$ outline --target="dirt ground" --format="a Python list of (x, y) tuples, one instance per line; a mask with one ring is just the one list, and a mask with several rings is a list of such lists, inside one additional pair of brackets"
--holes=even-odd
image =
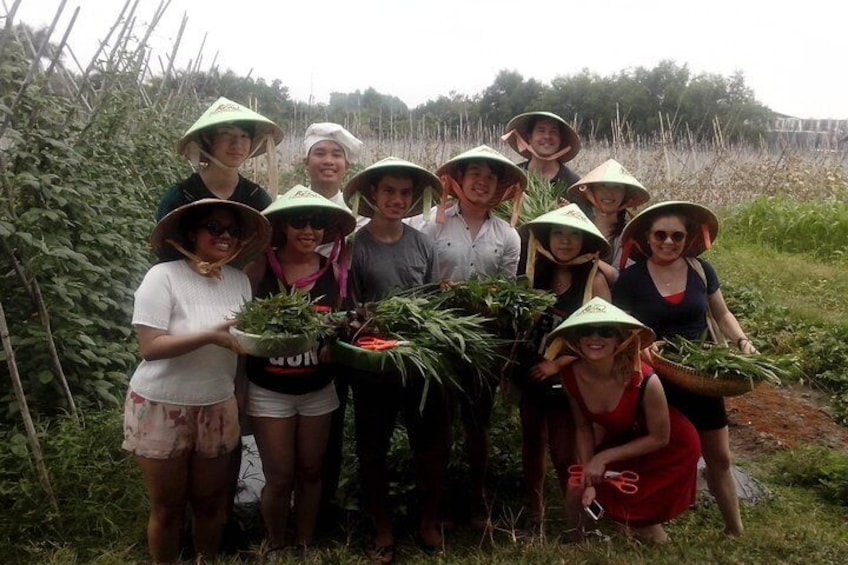
[(755, 459), (760, 455), (783, 449), (790, 449), (802, 444), (814, 444), (848, 452), (848, 427), (837, 424), (826, 412), (827, 401), (824, 395), (805, 387), (791, 386), (777, 388), (764, 383), (750, 393), (725, 399), (730, 420), (730, 435), (732, 450), (736, 459)]

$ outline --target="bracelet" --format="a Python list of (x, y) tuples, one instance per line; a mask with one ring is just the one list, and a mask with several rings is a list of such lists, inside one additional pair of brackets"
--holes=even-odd
[(747, 342), (752, 343), (752, 342), (749, 338), (745, 337), (740, 337), (736, 342), (737, 348), (741, 350), (742, 348), (742, 344), (743, 342)]

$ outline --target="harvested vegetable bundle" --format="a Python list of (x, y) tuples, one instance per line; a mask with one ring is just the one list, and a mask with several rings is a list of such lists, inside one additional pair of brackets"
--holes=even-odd
[(313, 305), (304, 294), (293, 290), (291, 293), (280, 293), (267, 298), (258, 298), (248, 302), (236, 316), (237, 323), (231, 331), (246, 352), (256, 356), (269, 357), (295, 355), (307, 351), (313, 347), (319, 338), (331, 334), (331, 329), (326, 320), (326, 316), (317, 312)]
[(433, 298), (444, 307), (457, 309), (468, 314), (477, 314), (493, 320), (496, 334), (505, 339), (520, 339), (530, 330), (537, 316), (555, 303), (556, 299), (552, 293), (530, 288), (525, 278), (518, 281), (502, 278), (489, 278), (487, 279), (473, 279), (453, 285), (440, 296)]
[(654, 355), (656, 372), (661, 376), (687, 390), (711, 396), (733, 396), (750, 392), (755, 386), (765, 381), (779, 386), (782, 378), (790, 378), (796, 366), (795, 359), (786, 356), (769, 357), (759, 354), (747, 355), (726, 347), (720, 347), (705, 341), (690, 341), (678, 336), (662, 344), (661, 353)]
[[(527, 171), (528, 182), (523, 198), (518, 220), (516, 226), (520, 227), (532, 220), (563, 205), (564, 190), (558, 190), (551, 183), (532, 171)], [(506, 203), (501, 203), (494, 210), (495, 214), (506, 221), (510, 221), (512, 212), (510, 206)]]
[(439, 303), (420, 296), (394, 296), (378, 302), (370, 304), (337, 327), (337, 335), (341, 341), (354, 344), (364, 335), (387, 340), (398, 340), (400, 345), (376, 351), (366, 351), (365, 356), (374, 360), (373, 355), (382, 355), (384, 360), (380, 366), (381, 370), (394, 369), (405, 380), (411, 371), (437, 383), (459, 386), (453, 379), (455, 372), (450, 364), (461, 361), (474, 367), (481, 378), (494, 378), (499, 356), (497, 350), (502, 342), (484, 328), (487, 319), (478, 315), (462, 315), (459, 311), (451, 309), (441, 309)]

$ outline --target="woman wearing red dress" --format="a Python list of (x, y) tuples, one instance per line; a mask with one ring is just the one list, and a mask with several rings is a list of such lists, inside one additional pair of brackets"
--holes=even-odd
[[(641, 540), (662, 543), (669, 539), (661, 525), (688, 509), (695, 502), (697, 465), (700, 449), (697, 431), (681, 414), (668, 406), (661, 383), (650, 367), (639, 361), (639, 350), (653, 342), (653, 331), (601, 298), (596, 297), (574, 313), (552, 333), (548, 352), (555, 354), (564, 348), (576, 354), (580, 358), (562, 371), (562, 379), (575, 417), (577, 461), (582, 467), (582, 475), (572, 475), (572, 492), (569, 497), (578, 517), (577, 501), (585, 508), (597, 499), (608, 515), (623, 526), (627, 532)], [(610, 472), (631, 471), (638, 475), (636, 493), (623, 493), (607, 479)]]

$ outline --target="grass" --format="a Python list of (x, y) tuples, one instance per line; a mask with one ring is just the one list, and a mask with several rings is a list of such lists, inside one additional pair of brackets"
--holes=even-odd
[[(820, 379), (848, 415), (848, 274), (839, 250), (845, 247), (844, 227), (848, 214), (828, 209), (836, 195), (846, 195), (846, 177), (829, 163), (798, 163), (791, 157), (724, 156), (709, 158), (699, 153), (673, 152), (667, 162), (655, 151), (617, 153), (597, 147), (587, 149), (580, 159), (601, 161), (612, 153), (652, 190), (655, 202), (673, 197), (722, 206), (722, 219), (731, 218), (707, 257), (716, 267), (730, 304), (756, 339), (777, 350), (784, 347), (801, 355), (808, 379)], [(564, 525), (560, 499), (551, 474), (548, 486), (549, 515), (547, 540), (527, 539), (521, 535), (520, 441), (516, 413), (497, 412), (493, 434), (492, 491), (499, 495), (497, 530), (489, 537), (462, 527), (447, 534), (447, 555), (440, 559), (425, 556), (417, 549), (406, 512), (398, 513), (399, 557), (408, 563), (652, 563), (848, 563), (848, 537), (845, 533), (848, 504), (843, 496), (848, 490), (848, 453), (811, 451), (804, 447), (739, 463), (774, 494), (772, 499), (743, 507), (746, 536), (733, 540), (725, 539), (716, 507), (703, 503), (668, 526), (672, 543), (663, 547), (644, 546), (621, 537), (609, 523), (602, 523), (601, 534), (578, 546), (559, 542)], [(46, 460), (59, 495), (60, 516), (50, 514), (20, 438), (10, 435), (0, 439), (0, 553), (5, 563), (72, 564), (123, 564), (147, 560), (144, 530), (147, 508), (138, 473), (132, 461), (120, 452), (120, 416), (114, 411), (90, 416), (86, 426), (66, 423), (41, 430)], [(351, 526), (319, 547), (315, 560), (328, 563), (365, 563), (362, 550), (368, 527), (356, 512)], [(392, 491), (402, 510), (415, 507), (406, 440), (395, 442), (390, 458), (397, 475)], [(771, 209), (766, 202), (745, 207), (757, 193), (774, 196), (780, 191), (791, 199)], [(797, 211), (807, 222), (796, 219), (792, 199), (808, 201), (815, 185), (823, 196), (819, 205), (806, 205)], [(355, 483), (355, 464), (349, 464), (343, 479)], [(233, 565), (243, 562), (234, 558), (220, 558), (218, 564)], [(780, 243), (792, 236), (792, 252)], [(356, 505), (355, 488), (350, 488), (351, 504)], [(833, 252), (816, 253), (822, 247)]]
[(751, 243), (738, 236), (725, 237), (720, 234), (715, 248), (705, 256), (716, 268), (722, 282), (728, 282), (734, 285), (754, 287), (760, 291), (765, 302), (785, 306), (791, 315), (812, 323), (835, 324), (844, 323), (848, 318), (848, 269), (843, 264), (822, 262), (800, 253), (788, 253)]

